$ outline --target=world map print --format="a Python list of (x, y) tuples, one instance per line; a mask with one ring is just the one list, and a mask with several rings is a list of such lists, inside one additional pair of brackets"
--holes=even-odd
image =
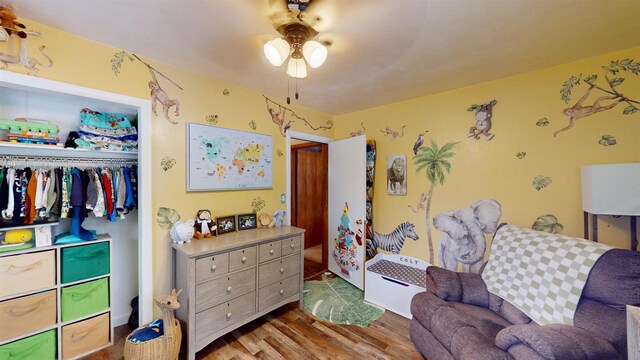
[(188, 123), (188, 142), (189, 140), (187, 179), (188, 191), (225, 190), (258, 189), (265, 189), (272, 188), (273, 180), (272, 160), (273, 156), (273, 141), (271, 136), (267, 135), (193, 123)]

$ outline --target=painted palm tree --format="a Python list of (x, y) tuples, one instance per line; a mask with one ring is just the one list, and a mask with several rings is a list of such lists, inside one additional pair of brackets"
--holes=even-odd
[(436, 142), (432, 138), (430, 146), (419, 148), (418, 153), (413, 157), (414, 165), (417, 165), (416, 173), (425, 170), (429, 184), (429, 190), (427, 195), (426, 214), (426, 225), (429, 248), (429, 262), (434, 265), (434, 250), (430, 224), (431, 224), (430, 210), (433, 191), (436, 184), (443, 185), (445, 180), (445, 173), (449, 174), (451, 167), (449, 160), (456, 154), (452, 150), (458, 142), (450, 142), (439, 148)]

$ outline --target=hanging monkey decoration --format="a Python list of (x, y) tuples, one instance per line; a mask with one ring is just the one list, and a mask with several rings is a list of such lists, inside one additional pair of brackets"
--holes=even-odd
[[(569, 118), (569, 124), (565, 127), (554, 132), (554, 138), (559, 133), (572, 128), (579, 119), (587, 117), (599, 112), (611, 109), (618, 105), (621, 101), (627, 101), (628, 99), (620, 95), (606, 96), (601, 96), (595, 100), (594, 104), (585, 106), (582, 105), (584, 101), (588, 98), (595, 85), (590, 85), (590, 86), (584, 95), (571, 107), (563, 110), (563, 114)], [(608, 101), (609, 100), (613, 102), (607, 105), (601, 105), (601, 101)]]
[(491, 140), (495, 135), (489, 132), (492, 125), (492, 109), (497, 103), (496, 99), (491, 101), (481, 105), (474, 104), (466, 110), (469, 111), (476, 111), (475, 118), (476, 116), (476, 124), (470, 128), (467, 138), (474, 137), (472, 138), (479, 139), (480, 134), (484, 134), (487, 140)]

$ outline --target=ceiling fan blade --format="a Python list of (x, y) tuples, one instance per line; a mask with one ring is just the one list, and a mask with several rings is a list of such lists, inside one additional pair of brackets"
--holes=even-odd
[(282, 26), (290, 23), (299, 22), (299, 21), (295, 14), (289, 10), (287, 0), (268, 0), (269, 4), (269, 8), (267, 16), (273, 26), (276, 30)]

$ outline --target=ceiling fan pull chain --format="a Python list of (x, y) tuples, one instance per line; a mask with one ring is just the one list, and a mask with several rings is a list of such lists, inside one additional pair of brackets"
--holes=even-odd
[(296, 77), (295, 84), (295, 99), (297, 100), (299, 99), (298, 88), (298, 81)]
[(289, 97), (290, 91), (290, 80), (288, 76), (287, 77), (287, 96), (286, 100), (287, 104), (290, 104), (291, 100), (290, 102), (290, 95)]

